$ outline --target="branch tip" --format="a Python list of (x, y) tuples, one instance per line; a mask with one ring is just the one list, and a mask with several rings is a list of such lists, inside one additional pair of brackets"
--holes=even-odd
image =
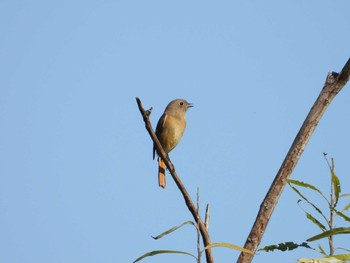
[(338, 76), (338, 81), (339, 81), (345, 84), (349, 79), (350, 77), (350, 57), (346, 63)]

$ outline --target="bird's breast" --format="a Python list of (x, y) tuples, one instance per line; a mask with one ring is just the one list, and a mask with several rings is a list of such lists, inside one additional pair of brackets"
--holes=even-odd
[(184, 132), (186, 126), (186, 122), (185, 119), (179, 119), (171, 116), (167, 116), (164, 123), (163, 128), (161, 135), (160, 142), (161, 143), (164, 150), (168, 153), (178, 144)]

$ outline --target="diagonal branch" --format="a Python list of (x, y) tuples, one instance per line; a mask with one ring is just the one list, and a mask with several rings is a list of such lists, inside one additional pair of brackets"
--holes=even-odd
[[(185, 200), (187, 206), (198, 226), (203, 240), (204, 247), (210, 245), (210, 237), (206, 227), (199, 215), (198, 211), (193, 202), (189, 194), (175, 171), (175, 168), (168, 156), (164, 151), (157, 137), (154, 132), (150, 122), (149, 117), (151, 113), (151, 109), (146, 111), (142, 106), (141, 100), (137, 96), (136, 100), (140, 111), (144, 121), (146, 129), (151, 137), (152, 140), (155, 144), (157, 151), (159, 155), (163, 160), (176, 184), (181, 192)], [(211, 249), (205, 249), (207, 263), (214, 263), (214, 261)]]
[[(286, 156), (266, 196), (261, 205), (255, 222), (247, 239), (244, 247), (255, 252), (259, 245), (275, 207), (287, 181), (301, 156), (308, 142), (318, 123), (329, 105), (334, 98), (345, 85), (350, 77), (350, 58), (343, 68), (340, 74), (334, 72), (328, 73), (324, 86), (319, 96), (315, 102), (304, 122)], [(238, 258), (237, 263), (249, 263), (253, 260), (253, 255), (242, 252)]]

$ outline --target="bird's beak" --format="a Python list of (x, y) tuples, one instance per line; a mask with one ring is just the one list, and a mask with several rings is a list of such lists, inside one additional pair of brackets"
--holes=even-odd
[(188, 103), (187, 109), (188, 108), (195, 106), (192, 104), (194, 103)]

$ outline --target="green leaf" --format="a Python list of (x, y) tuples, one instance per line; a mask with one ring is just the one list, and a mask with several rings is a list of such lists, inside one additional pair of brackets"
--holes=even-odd
[(298, 189), (293, 186), (292, 186), (289, 184), (292, 189), (304, 200), (314, 208), (327, 222), (327, 219), (319, 208), (311, 202), (303, 195), (302, 195)]
[(331, 230), (326, 231), (320, 234), (314, 236), (306, 240), (309, 242), (317, 240), (331, 236), (341, 234), (350, 234), (350, 227), (338, 227), (340, 228), (335, 228)]
[(350, 207), (350, 202), (340, 211), (343, 212), (349, 209)]
[(300, 181), (296, 180), (288, 179), (287, 182), (291, 184), (297, 185), (302, 187), (309, 188), (318, 192), (322, 194), (320, 190), (314, 186), (310, 184)]
[(346, 197), (350, 196), (350, 193), (346, 194), (341, 194), (340, 197)]
[(334, 210), (336, 213), (338, 215), (348, 222), (350, 222), (350, 218), (343, 213), (336, 210)]
[(259, 251), (263, 251), (268, 252), (276, 250), (284, 251), (282, 252), (289, 250), (287, 251), (293, 250), (299, 247), (312, 248), (305, 242), (304, 242), (301, 244), (297, 244), (293, 242), (287, 242), (283, 243), (279, 243), (278, 245), (273, 245), (265, 246), (265, 247), (258, 250)]
[(194, 222), (190, 221), (187, 221), (178, 226), (173, 227), (170, 229), (162, 233), (155, 237), (152, 236), (152, 238), (156, 240), (161, 238), (166, 235), (167, 235), (175, 231), (185, 225), (190, 224), (195, 226)]
[(318, 245), (319, 252), (324, 255), (326, 256), (327, 254), (321, 246), (322, 245)]
[(191, 256), (195, 258), (197, 262), (197, 259), (193, 254), (181, 251), (171, 250), (155, 250), (157, 251), (152, 251), (147, 253), (136, 259), (136, 260), (132, 262), (135, 263), (143, 259), (144, 258), (157, 255), (160, 254), (182, 254)]
[(334, 171), (334, 169), (331, 169), (332, 182), (332, 186), (334, 190), (335, 197), (335, 201), (334, 208), (338, 202), (340, 193), (341, 191), (340, 183), (339, 179), (336, 175)]
[(250, 250), (244, 248), (233, 244), (222, 242), (218, 243), (212, 243), (205, 247), (203, 251), (210, 248), (217, 247), (224, 247), (229, 248), (251, 254), (254, 254), (254, 252)]
[(305, 212), (308, 219), (311, 221), (316, 225), (323, 231), (326, 231), (327, 230), (326, 227), (315, 218), (310, 214), (306, 212)]
[(296, 180), (288, 179), (287, 181), (289, 185), (291, 184), (306, 188), (308, 188), (317, 192), (328, 202), (327, 198), (326, 198), (320, 190), (316, 187), (310, 184), (300, 181)]

